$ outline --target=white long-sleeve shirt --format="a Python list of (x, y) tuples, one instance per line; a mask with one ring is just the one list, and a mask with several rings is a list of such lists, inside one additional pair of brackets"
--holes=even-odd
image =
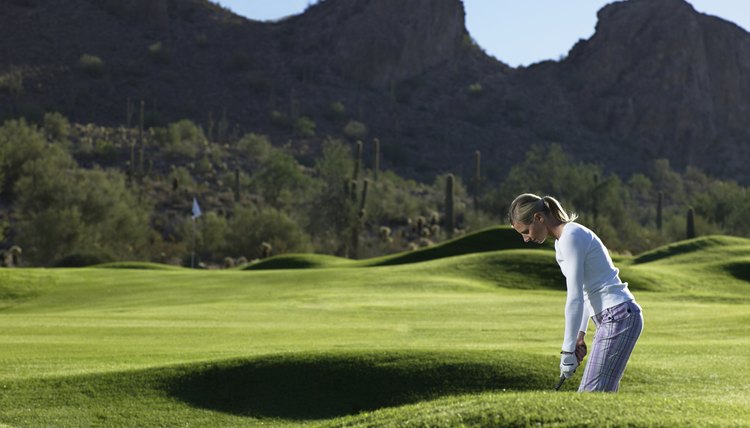
[(619, 271), (614, 265), (606, 248), (596, 234), (587, 228), (575, 222), (566, 223), (559, 239), (555, 241), (556, 259), (566, 279), (567, 295), (565, 310), (565, 331), (562, 351), (574, 352), (579, 331), (586, 331), (590, 317), (606, 309), (634, 299), (633, 295), (619, 277)]

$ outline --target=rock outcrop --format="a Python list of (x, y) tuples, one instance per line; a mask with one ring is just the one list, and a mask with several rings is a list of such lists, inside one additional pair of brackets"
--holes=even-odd
[(391, 85), (421, 74), (430, 68), (455, 58), (468, 34), (465, 28), (465, 16), (462, 2), (458, 0), (358, 0), (336, 1), (328, 0), (311, 7), (305, 14), (284, 24), (291, 27), (303, 52), (307, 49), (324, 54), (332, 67), (343, 76), (382, 90), (387, 90)]
[(644, 156), (671, 158), (677, 166), (698, 165), (709, 168), (713, 161), (731, 162), (733, 149), (724, 142), (744, 130), (750, 103), (750, 35), (739, 27), (716, 18), (698, 13), (684, 0), (629, 0), (608, 5), (599, 11), (596, 33), (591, 39), (577, 43), (557, 71), (571, 93), (582, 122), (594, 131), (624, 143), (627, 149), (640, 151)]

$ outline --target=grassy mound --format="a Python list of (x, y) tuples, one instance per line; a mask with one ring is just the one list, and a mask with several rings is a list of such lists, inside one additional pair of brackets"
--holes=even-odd
[(657, 248), (653, 250), (645, 252), (635, 257), (632, 261), (633, 264), (638, 264), (654, 262), (666, 262), (679, 263), (704, 262), (723, 258), (733, 255), (746, 255), (750, 250), (750, 239), (725, 236), (707, 236), (688, 240), (682, 241)]
[(352, 260), (342, 258), (328, 255), (318, 254), (285, 254), (276, 256), (243, 266), (239, 269), (244, 270), (262, 270), (285, 269), (298, 269), (317, 268), (342, 267), (354, 263)]
[(525, 244), (516, 231), (509, 227), (501, 226), (486, 229), (460, 237), (432, 246), (412, 251), (357, 261), (327, 255), (311, 254), (302, 254), (280, 255), (242, 267), (243, 270), (288, 269), (322, 268), (339, 267), (387, 266), (408, 264), (440, 259), (468, 254), (514, 249), (552, 249), (551, 241), (543, 245)]
[(711, 300), (717, 298), (717, 294), (732, 294), (734, 299), (741, 301), (750, 301), (750, 290), (744, 283), (750, 279), (750, 239), (725, 236), (706, 236), (667, 245), (639, 255), (633, 258), (621, 260), (619, 264), (623, 280), (628, 282), (633, 290), (666, 291), (683, 291), (682, 297), (698, 298)]
[(552, 249), (551, 241), (541, 245), (524, 243), (519, 234), (509, 226), (489, 228), (436, 245), (410, 252), (401, 253), (394, 255), (376, 258), (367, 261), (366, 264), (370, 266), (387, 266), (414, 263), (468, 254), (513, 249)]
[(113, 262), (111, 263), (107, 263), (99, 264), (92, 266), (93, 268), (116, 269), (125, 269), (148, 270), (180, 270), (185, 269), (178, 266), (163, 264), (147, 262)]
[(513, 289), (538, 289), (565, 290), (565, 280), (551, 252), (532, 250), (507, 250), (457, 256), (428, 262), (422, 269), (429, 269), (433, 274), (453, 277), (460, 279), (479, 282), (489, 286)]

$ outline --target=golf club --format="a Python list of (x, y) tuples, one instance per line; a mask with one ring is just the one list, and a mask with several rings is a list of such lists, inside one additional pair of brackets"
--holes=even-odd
[(555, 387), (555, 390), (558, 391), (565, 381), (566, 379), (567, 378), (563, 375), (561, 375), (559, 380)]

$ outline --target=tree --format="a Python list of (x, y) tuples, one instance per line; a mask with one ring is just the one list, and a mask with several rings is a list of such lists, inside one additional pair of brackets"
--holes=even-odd
[(310, 205), (310, 232), (318, 238), (321, 244), (321, 250), (345, 256), (349, 232), (353, 218), (353, 206), (350, 196), (350, 179), (354, 166), (350, 147), (337, 140), (330, 140), (324, 143), (322, 157), (316, 161), (316, 171), (321, 183)]
[(97, 254), (107, 258), (125, 260), (140, 259), (145, 255), (150, 234), (149, 223), (150, 207), (137, 199), (125, 185), (124, 174), (112, 171), (78, 169), (74, 162), (67, 153), (52, 146), (42, 158), (27, 162), (23, 170), (23, 177), (16, 182), (15, 191), (17, 198), (14, 209), (19, 219), (17, 241), (25, 250), (27, 257), (35, 264), (50, 265), (63, 258), (75, 254)]
[(273, 150), (268, 157), (261, 170), (256, 173), (252, 178), (252, 182), (258, 191), (269, 205), (279, 208), (279, 197), (284, 190), (291, 190), (303, 186), (306, 182), (306, 176), (302, 173), (301, 168), (293, 156), (278, 150)]
[(32, 125), (28, 125), (24, 119), (7, 121), (0, 129), (0, 174), (3, 179), (0, 194), (7, 201), (12, 202), (15, 196), (14, 191), (15, 184), (21, 176), (25, 164), (31, 160), (43, 158), (47, 144), (43, 133)]

